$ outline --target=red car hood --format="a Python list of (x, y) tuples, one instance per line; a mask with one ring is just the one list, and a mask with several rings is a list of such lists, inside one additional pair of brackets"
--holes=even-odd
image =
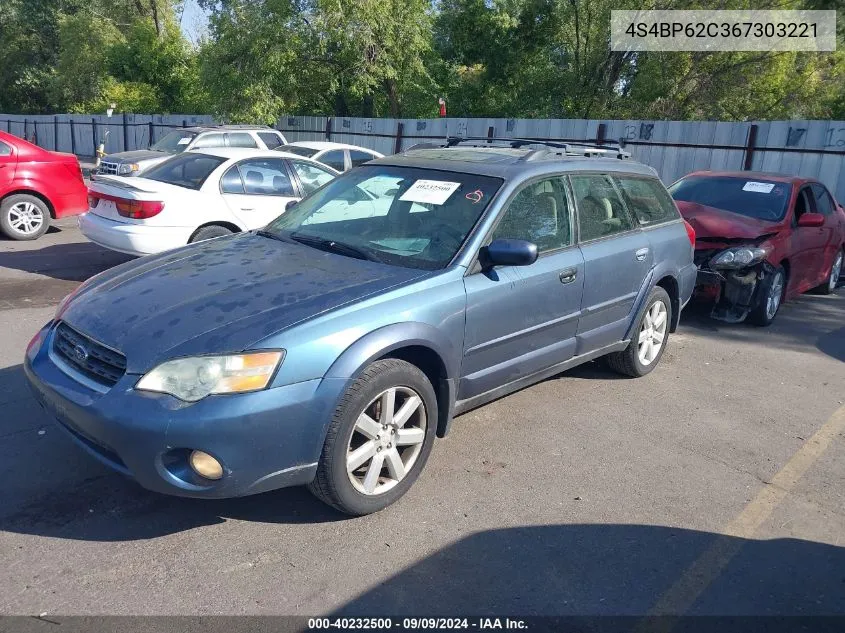
[(697, 238), (754, 239), (777, 231), (776, 224), (771, 222), (748, 217), (728, 211), (691, 202), (681, 201), (675, 201), (683, 217), (695, 230)]

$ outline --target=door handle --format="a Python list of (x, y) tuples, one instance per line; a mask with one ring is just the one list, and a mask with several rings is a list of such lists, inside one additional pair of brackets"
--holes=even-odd
[(635, 252), (635, 256), (637, 261), (644, 261), (649, 251), (649, 248), (645, 247), (647, 248), (642, 248), (638, 250)]
[(577, 269), (571, 268), (572, 269), (567, 269), (560, 272), (559, 277), (561, 283), (566, 284), (571, 283), (575, 281), (577, 276)]

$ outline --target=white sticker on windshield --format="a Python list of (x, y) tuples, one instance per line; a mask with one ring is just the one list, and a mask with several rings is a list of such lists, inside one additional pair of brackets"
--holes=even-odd
[(191, 139), (191, 137), (183, 137), (182, 139), (181, 137), (177, 143), (179, 145), (186, 145), (190, 143)]
[(775, 185), (772, 183), (765, 183), (750, 181), (745, 183), (742, 189), (745, 191), (763, 193), (770, 193)]
[(405, 193), (400, 196), (400, 200), (414, 202), (441, 205), (445, 203), (452, 193), (460, 187), (460, 183), (443, 181), (429, 180), (417, 180)]

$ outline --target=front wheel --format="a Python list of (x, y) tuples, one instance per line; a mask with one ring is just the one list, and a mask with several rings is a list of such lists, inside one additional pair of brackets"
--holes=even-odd
[(326, 503), (347, 514), (358, 516), (377, 512), (398, 500), (410, 488), (421, 472), (432, 449), (437, 423), (437, 404), (433, 387), (423, 372), (410, 363), (396, 359), (383, 359), (369, 365), (345, 392), (330, 424), (315, 478), (309, 487), (312, 493)]
[(843, 259), (845, 259), (845, 251), (840, 250), (835, 256), (830, 270), (825, 282), (816, 289), (819, 293), (826, 295), (832, 294), (835, 290), (840, 280), (843, 264)]
[(611, 368), (619, 373), (634, 377), (641, 377), (651, 372), (658, 363), (664, 352), (668, 341), (669, 326), (671, 322), (671, 302), (668, 293), (661, 287), (657, 286), (652, 291), (648, 299), (645, 310), (635, 330), (635, 334), (625, 350), (607, 355), (607, 363)]
[(757, 304), (750, 313), (750, 321), (754, 324), (763, 327), (771, 325), (781, 305), (785, 291), (786, 276), (783, 268), (779, 266), (774, 270), (769, 277), (767, 285), (760, 289), (761, 290)]

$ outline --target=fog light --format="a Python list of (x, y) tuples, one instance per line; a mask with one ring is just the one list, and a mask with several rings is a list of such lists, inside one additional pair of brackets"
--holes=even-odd
[(189, 462), (193, 470), (202, 477), (212, 480), (218, 480), (222, 478), (223, 474), (223, 469), (221, 464), (212, 456), (202, 451), (194, 450), (190, 453)]

